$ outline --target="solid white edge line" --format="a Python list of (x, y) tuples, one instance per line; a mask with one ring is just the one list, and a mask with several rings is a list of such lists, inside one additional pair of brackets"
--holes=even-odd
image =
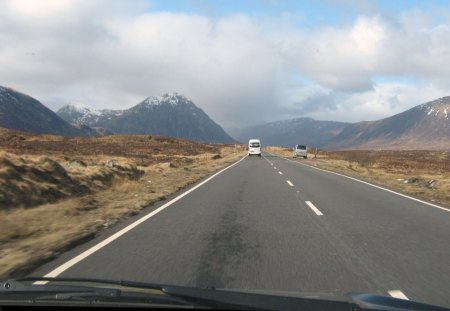
[(402, 291), (398, 290), (389, 290), (388, 292), (391, 297), (392, 295), (392, 297), (405, 300), (409, 300), (409, 299)]
[(268, 153), (270, 154), (284, 159), (291, 162), (295, 163), (328, 173), (333, 174), (353, 180), (385, 191), (395, 194), (402, 197), (422, 203), (426, 205), (434, 207), (445, 211), (450, 212), (450, 209), (431, 203), (400, 193), (380, 186), (375, 185), (365, 181), (352, 177), (339, 173), (338, 173), (324, 169), (318, 168), (311, 165), (304, 164), (297, 161), (293, 161), (287, 158), (283, 157), (274, 154)]
[(281, 171), (277, 172), (281, 175), (283, 175), (283, 173)]
[(295, 185), (289, 180), (285, 181), (287, 182), (289, 186), (293, 187)]
[[(97, 251), (115, 240), (126, 233), (145, 221), (162, 211), (185, 196), (197, 189), (218, 175), (237, 164), (247, 157), (246, 155), (245, 157), (219, 171), (192, 188), (181, 194), (150, 213), (137, 220), (131, 224), (99, 243), (90, 248), (72, 259), (61, 265), (49, 273), (43, 277), (55, 277)], [(44, 284), (48, 282), (42, 281), (38, 282), (35, 282), (35, 284)]]
[(318, 216), (322, 216), (323, 214), (313, 203), (309, 201), (305, 201), (305, 202)]

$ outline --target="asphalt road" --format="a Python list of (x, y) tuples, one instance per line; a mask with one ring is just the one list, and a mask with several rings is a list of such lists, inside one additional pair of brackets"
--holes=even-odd
[[(102, 234), (92, 241), (63, 254), (57, 259), (41, 267), (31, 274), (35, 276), (83, 277), (131, 280), (202, 287), (211, 286), (226, 288), (328, 293), (367, 292), (388, 295), (450, 307), (450, 210), (441, 209), (350, 179), (304, 165), (301, 160), (288, 160), (265, 153), (263, 157), (246, 158), (195, 189), (186, 189), (184, 197), (169, 205), (168, 201), (180, 195), (176, 194), (160, 204), (148, 208), (139, 215)], [(130, 230), (124, 228), (155, 209), (152, 216)], [(109, 245), (97, 245), (111, 236)]]

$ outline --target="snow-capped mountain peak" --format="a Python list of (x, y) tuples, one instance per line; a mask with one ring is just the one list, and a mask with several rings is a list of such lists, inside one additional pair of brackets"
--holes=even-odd
[(72, 107), (72, 108), (81, 110), (88, 109), (90, 108), (88, 107), (84, 104), (80, 102), (71, 102), (68, 106)]
[(120, 116), (123, 112), (123, 110), (111, 110), (105, 109), (99, 110), (90, 108), (82, 104), (78, 103), (72, 103), (61, 108), (56, 113), (61, 116), (64, 120), (74, 124), (88, 125), (96, 123), (103, 118), (110, 119), (115, 116)]
[(92, 109), (83, 104), (79, 102), (74, 102), (66, 106), (68, 110), (69, 108), (71, 111), (81, 113), (85, 115), (92, 114), (100, 114), (100, 112), (98, 110)]
[(23, 93), (19, 92), (7, 87), (0, 86), (0, 127), (30, 132), (73, 136), (76, 135), (98, 135), (98, 132), (88, 127), (74, 127), (62, 119), (52, 111), (46, 107), (39, 101)]
[(144, 106), (157, 106), (167, 104), (174, 106), (182, 104), (192, 103), (191, 101), (182, 95), (179, 94), (175, 92), (171, 93), (166, 93), (160, 96), (155, 96), (146, 98), (143, 102)]
[(420, 105), (419, 104), (419, 109), (423, 111), (427, 116), (434, 117), (440, 119), (444, 119), (448, 121), (450, 121), (450, 96), (446, 96), (448, 97), (442, 97), (430, 102)]

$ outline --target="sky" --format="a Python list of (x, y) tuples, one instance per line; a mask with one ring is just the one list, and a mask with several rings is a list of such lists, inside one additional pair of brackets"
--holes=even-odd
[(94, 109), (127, 109), (148, 97), (176, 91), (190, 99), (227, 130), (231, 131), (247, 126), (278, 120), (300, 117), (351, 122), (384, 118), (437, 98), (450, 95), (450, 1), (407, 1), (323, 0), (313, 1), (249, 0), (236, 1), (226, 0), (207, 1), (203, 0), (0, 0), (0, 84), (30, 95), (55, 111), (64, 105), (74, 103)]

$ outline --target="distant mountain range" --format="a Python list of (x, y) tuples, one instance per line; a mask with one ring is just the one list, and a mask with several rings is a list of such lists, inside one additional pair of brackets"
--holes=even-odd
[[(184, 96), (175, 93), (154, 97), (149, 97), (137, 105), (125, 110), (97, 110), (71, 105), (64, 106), (55, 113), (33, 98), (9, 88), (0, 86), (0, 127), (30, 132), (70, 136), (105, 135), (114, 133), (123, 134), (153, 134), (177, 137), (203, 142), (228, 143), (236, 142), (202, 110)], [(300, 118), (272, 122), (246, 128), (235, 132), (235, 137), (244, 144), (251, 138), (261, 138), (263, 145), (274, 145), (290, 147), (296, 144), (300, 144), (327, 149), (423, 149), (450, 150), (450, 97), (444, 97), (412, 108), (406, 111), (381, 120), (350, 123), (327, 121), (319, 121), (309, 118)]]
[(0, 127), (35, 133), (64, 135), (67, 136), (86, 136), (99, 135), (98, 131), (87, 126), (74, 126), (66, 122), (37, 100), (29, 96), (16, 91), (12, 89), (0, 86)]
[(68, 105), (61, 108), (56, 113), (50, 110), (37, 100), (29, 96), (8, 88), (0, 86), (0, 127), (35, 133), (50, 134), (69, 136), (83, 136), (106, 135), (115, 133), (120, 134), (153, 134), (177, 137), (203, 142), (224, 143), (236, 142), (229, 135), (202, 110), (185, 97), (176, 93), (155, 97), (149, 97), (139, 104), (129, 109), (123, 110), (96, 110)]
[(294, 118), (296, 119), (285, 120), (266, 123), (246, 128), (240, 131), (236, 131), (234, 135), (238, 140), (243, 142), (247, 141), (251, 138), (260, 138), (263, 145), (288, 146), (292, 146), (296, 144), (304, 144), (313, 147), (320, 147), (325, 145), (334, 137), (342, 131), (349, 123), (329, 121), (320, 121), (309, 118)]
[(155, 134), (176, 137), (180, 137), (192, 140), (205, 142), (228, 143), (236, 142), (230, 136), (201, 109), (197, 107), (194, 103), (185, 97), (177, 93), (173, 93), (155, 97), (149, 97), (137, 105), (125, 110), (93, 110), (88, 108), (69, 105), (63, 107), (57, 111), (58, 115), (69, 123), (85, 125), (92, 127), (100, 127), (105, 128), (115, 133), (124, 134)]
[(260, 138), (263, 145), (275, 145), (289, 147), (300, 144), (327, 149), (373, 149), (450, 150), (450, 97), (443, 97), (427, 103), (416, 106), (406, 111), (387, 118), (375, 121), (366, 121), (355, 123), (348, 123), (324, 121), (319, 121), (308, 118), (300, 118), (282, 121), (277, 121), (247, 128), (235, 133), (235, 137), (242, 141), (246, 141), (250, 138)]

